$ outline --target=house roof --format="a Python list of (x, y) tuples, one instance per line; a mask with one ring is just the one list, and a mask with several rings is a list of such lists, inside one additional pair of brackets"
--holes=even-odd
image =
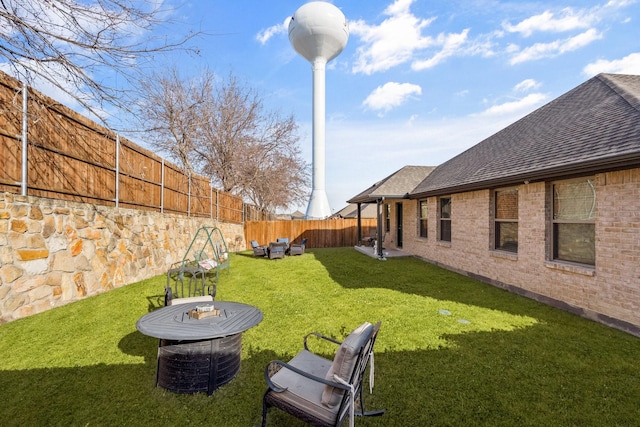
[[(358, 214), (358, 209), (357, 204), (350, 204), (345, 207), (339, 211), (334, 214), (333, 217), (346, 218), (357, 218)], [(363, 218), (377, 218), (377, 206), (373, 204), (367, 204), (361, 208), (360, 217)]]
[(305, 214), (298, 210), (297, 210), (291, 214), (291, 219), (303, 219), (305, 218)]
[(638, 166), (640, 162), (640, 75), (599, 74), (457, 156), (439, 166), (410, 193), (411, 198), (415, 198), (496, 187), (536, 181), (562, 178)]
[(374, 203), (380, 198), (399, 199), (406, 198), (410, 192), (430, 174), (436, 168), (432, 166), (406, 166), (376, 183), (364, 191), (347, 201), (349, 203)]

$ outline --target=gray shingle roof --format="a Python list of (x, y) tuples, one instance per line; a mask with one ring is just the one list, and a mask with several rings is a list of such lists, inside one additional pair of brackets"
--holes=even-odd
[(601, 74), (587, 81), (457, 156), (439, 166), (410, 193), (413, 198), (509, 185), (530, 181), (556, 179), (575, 175), (640, 166), (640, 75), (627, 75)]
[[(341, 218), (357, 218), (358, 214), (358, 208), (356, 204), (351, 203), (339, 211), (332, 215), (333, 216)], [(360, 214), (360, 218), (377, 218), (377, 206), (373, 204), (366, 204), (361, 207)]]
[(401, 199), (405, 197), (436, 168), (432, 166), (406, 166), (376, 183), (364, 191), (347, 201), (349, 203), (373, 203), (382, 197), (392, 199)]

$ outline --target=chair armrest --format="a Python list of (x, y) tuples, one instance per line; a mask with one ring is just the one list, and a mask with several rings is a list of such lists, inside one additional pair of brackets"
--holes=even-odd
[(324, 378), (313, 375), (287, 363), (279, 360), (272, 360), (266, 367), (264, 372), (265, 380), (269, 388), (274, 391), (279, 393), (288, 390), (285, 388), (281, 388), (272, 382), (269, 374), (271, 371), (271, 366), (275, 364), (282, 368), (287, 369), (295, 373), (312, 380), (318, 382), (347, 391), (351, 390), (351, 386), (336, 382), (327, 380)]
[(308, 338), (312, 336), (314, 336), (320, 339), (328, 341), (338, 345), (342, 345), (342, 342), (326, 336), (321, 334), (317, 332), (311, 332), (304, 337), (304, 349), (308, 351), (312, 351), (308, 348), (307, 342), (308, 344)]

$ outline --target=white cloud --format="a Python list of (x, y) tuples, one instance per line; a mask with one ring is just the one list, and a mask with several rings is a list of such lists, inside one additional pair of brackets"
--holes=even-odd
[(371, 92), (363, 102), (363, 106), (377, 111), (381, 110), (386, 112), (403, 104), (414, 95), (421, 95), (422, 91), (421, 87), (415, 84), (405, 83), (390, 82), (378, 87), (372, 92)]
[(517, 92), (526, 92), (530, 90), (539, 88), (541, 85), (540, 83), (533, 79), (526, 79), (514, 86), (514, 90)]
[(257, 40), (263, 45), (267, 43), (272, 37), (281, 34), (288, 34), (288, 28), (291, 17), (287, 17), (283, 23), (269, 27), (265, 29), (260, 31), (256, 36), (256, 40)]
[(620, 8), (628, 6), (636, 3), (638, 1), (636, 0), (610, 0), (605, 6), (607, 7)]
[(540, 93), (532, 93), (519, 100), (506, 102), (501, 104), (492, 106), (484, 111), (476, 115), (481, 116), (492, 116), (515, 115), (522, 112), (527, 112), (531, 111), (536, 107), (540, 105), (548, 99), (547, 95)]
[[(402, 64), (411, 62), (411, 67), (415, 72), (434, 67), (450, 57), (458, 55), (482, 55), (486, 57), (493, 55), (493, 40), (500, 35), (500, 32), (481, 35), (473, 40), (469, 39), (470, 28), (465, 29), (458, 33), (440, 33), (436, 38), (422, 33), (437, 17), (421, 18), (414, 15), (410, 10), (410, 6), (416, 0), (397, 0), (385, 9), (384, 14), (389, 17), (378, 25), (371, 25), (361, 20), (350, 21), (349, 26), (351, 35), (359, 38), (362, 43), (356, 50), (356, 57), (352, 69), (353, 73), (371, 74), (385, 71)], [(434, 52), (423, 53), (428, 49)]]
[(414, 0), (395, 0), (383, 13), (390, 17), (386, 19), (379, 25), (368, 25), (363, 20), (349, 21), (350, 34), (358, 36), (363, 43), (356, 51), (356, 58), (352, 71), (356, 73), (363, 73), (369, 75), (375, 72), (388, 70), (393, 67), (411, 60), (415, 51), (431, 46), (434, 42), (431, 37), (423, 36), (422, 31), (436, 18), (420, 19), (411, 13), (409, 9)]
[(601, 60), (591, 63), (584, 67), (583, 72), (586, 76), (590, 77), (600, 73), (638, 74), (640, 75), (640, 52), (636, 52), (628, 55), (620, 59), (614, 60)]
[(518, 33), (527, 38), (536, 32), (564, 32), (579, 29), (589, 28), (597, 19), (597, 15), (591, 15), (587, 13), (577, 12), (570, 8), (561, 9), (560, 17), (556, 17), (550, 10), (526, 19), (514, 25), (507, 22), (503, 22), (503, 27), (507, 32)]
[(449, 34), (440, 34), (436, 40), (436, 44), (442, 46), (442, 49), (430, 58), (426, 60), (414, 61), (411, 66), (413, 70), (418, 71), (434, 67), (447, 58), (454, 55), (461, 50), (461, 48), (467, 40), (469, 29), (466, 29), (458, 34), (453, 33)]
[(514, 65), (519, 63), (552, 57), (582, 48), (586, 46), (594, 41), (602, 38), (602, 34), (594, 29), (590, 29), (580, 34), (561, 40), (556, 40), (549, 43), (537, 43), (518, 52), (510, 59), (510, 64)]

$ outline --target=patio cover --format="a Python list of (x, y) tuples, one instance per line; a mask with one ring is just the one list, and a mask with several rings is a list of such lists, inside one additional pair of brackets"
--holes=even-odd
[[(413, 191), (435, 168), (434, 166), (406, 166), (374, 184), (362, 192), (348, 200), (347, 203), (353, 203), (358, 205), (357, 227), (358, 245), (362, 243), (361, 218), (361, 204), (367, 204), (376, 203), (377, 207), (377, 236), (378, 242), (382, 242), (382, 215), (381, 206), (385, 199), (405, 199), (409, 198), (409, 193)], [(383, 259), (383, 255), (382, 244), (377, 244), (378, 258)]]

